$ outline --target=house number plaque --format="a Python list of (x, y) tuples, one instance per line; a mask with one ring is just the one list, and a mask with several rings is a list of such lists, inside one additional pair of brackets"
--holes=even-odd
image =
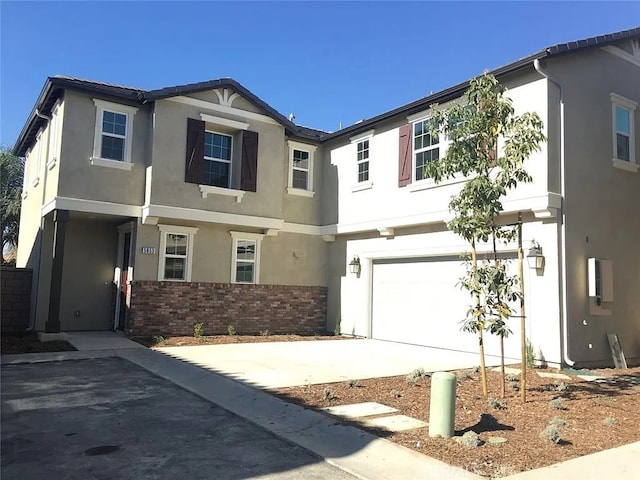
[(156, 254), (156, 248), (154, 247), (141, 247), (141, 253), (144, 254), (152, 255)]

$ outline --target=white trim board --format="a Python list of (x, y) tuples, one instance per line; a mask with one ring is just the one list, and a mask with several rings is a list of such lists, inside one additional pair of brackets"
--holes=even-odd
[(52, 211), (57, 209), (62, 210), (76, 211), (81, 212), (134, 217), (138, 218), (142, 217), (142, 213), (141, 206), (115, 203), (109, 202), (81, 199), (65, 197), (56, 197), (41, 208), (41, 215), (44, 216)]
[(168, 97), (165, 100), (198, 107), (198, 108), (230, 114), (243, 118), (248, 118), (264, 122), (281, 126), (281, 124), (269, 116), (232, 107), (230, 107), (185, 96)]

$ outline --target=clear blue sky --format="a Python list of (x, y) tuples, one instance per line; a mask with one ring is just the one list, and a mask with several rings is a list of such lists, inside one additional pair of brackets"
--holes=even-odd
[(628, 29), (640, 25), (640, 2), (211, 2), (0, 2), (1, 55), (0, 144), (13, 145), (48, 75), (61, 74), (143, 88), (155, 88), (231, 76), (286, 116), (295, 111), (297, 124), (332, 130), (375, 115), (444, 88), (557, 43)]

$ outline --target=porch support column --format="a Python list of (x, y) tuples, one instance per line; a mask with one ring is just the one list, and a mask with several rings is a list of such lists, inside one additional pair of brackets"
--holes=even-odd
[(51, 280), (49, 301), (48, 316), (45, 326), (46, 333), (56, 333), (60, 332), (60, 304), (62, 281), (65, 240), (67, 226), (69, 215), (69, 210), (56, 210), (53, 212), (54, 228), (54, 234), (52, 258)]

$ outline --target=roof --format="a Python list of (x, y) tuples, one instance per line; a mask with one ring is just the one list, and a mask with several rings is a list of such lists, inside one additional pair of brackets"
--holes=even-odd
[[(48, 78), (24, 126), (14, 147), (14, 155), (24, 155), (45, 120), (39, 116), (38, 112), (48, 114), (63, 91), (67, 88), (92, 94), (98, 94), (119, 101), (132, 104), (144, 104), (166, 98), (219, 88), (229, 87), (261, 109), (284, 127), (287, 135), (303, 140), (319, 143), (366, 131), (376, 124), (403, 115), (409, 115), (424, 110), (434, 103), (443, 103), (460, 96), (469, 85), (470, 79), (441, 91), (331, 133), (316, 129), (296, 125), (232, 78), (224, 78), (151, 90), (123, 86), (64, 76), (56, 76)], [(534, 60), (554, 57), (592, 48), (599, 47), (640, 35), (640, 26), (627, 30), (555, 45), (488, 72), (497, 78), (525, 68), (531, 68)]]
[(317, 143), (326, 132), (319, 130), (296, 125), (279, 112), (247, 89), (234, 79), (225, 78), (190, 84), (174, 86), (153, 90), (148, 90), (65, 76), (57, 75), (52, 77), (48, 77), (35, 105), (14, 147), (14, 154), (21, 156), (25, 154), (41, 127), (46, 121), (38, 113), (48, 115), (65, 88), (83, 92), (93, 95), (99, 95), (123, 103), (134, 105), (142, 105), (167, 98), (220, 88), (230, 88), (255, 105), (283, 126), (288, 136), (302, 140)]

